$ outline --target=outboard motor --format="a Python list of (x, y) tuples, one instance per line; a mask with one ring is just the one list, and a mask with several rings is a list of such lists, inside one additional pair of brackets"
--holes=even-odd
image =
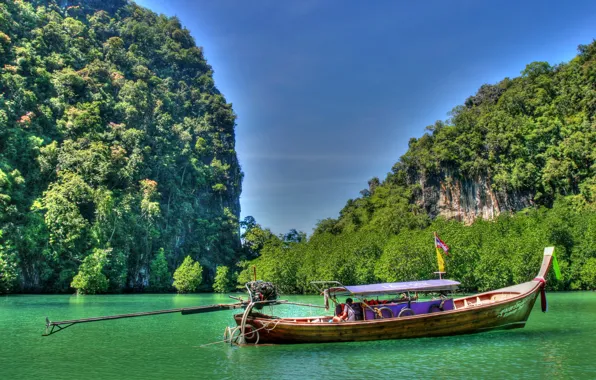
[[(246, 284), (249, 291), (252, 302), (265, 301), (272, 301), (278, 299), (278, 292), (276, 286), (272, 283), (259, 280), (257, 281), (253, 281)], [(262, 304), (258, 304), (254, 307), (261, 310), (264, 305)]]

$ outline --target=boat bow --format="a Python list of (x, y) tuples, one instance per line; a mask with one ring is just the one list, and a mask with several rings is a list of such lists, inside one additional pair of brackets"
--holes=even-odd
[(546, 278), (547, 274), (552, 262), (554, 253), (554, 247), (547, 247), (544, 251), (543, 261), (538, 275), (534, 278), (533, 282), (538, 282), (541, 289), (541, 308), (542, 312), (546, 312), (548, 309), (546, 294)]

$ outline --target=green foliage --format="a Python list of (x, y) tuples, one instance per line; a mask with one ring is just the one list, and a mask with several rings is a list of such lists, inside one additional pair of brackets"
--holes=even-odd
[(594, 257), (589, 259), (588, 259), (581, 271), (581, 281), (585, 284), (586, 288), (592, 290), (596, 289), (596, 258)]
[(0, 252), (0, 294), (8, 293), (12, 290), (14, 283), (17, 278), (16, 265), (13, 260), (13, 258), (9, 257), (4, 252)]
[(213, 291), (220, 293), (225, 293), (230, 291), (234, 288), (233, 281), (229, 268), (226, 266), (217, 266), (216, 274), (213, 286)]
[[(10, 247), (7, 247), (3, 242), (0, 246), (0, 294), (9, 293), (12, 289), (15, 282), (17, 278), (17, 266), (15, 260), (14, 254), (10, 254)], [(2, 232), (0, 229), (0, 239), (2, 239)]]
[(102, 271), (109, 281), (108, 291), (114, 293), (120, 292), (126, 287), (127, 273), (128, 273), (127, 269), (126, 256), (122, 252), (113, 250), (111, 248), (106, 250), (107, 254), (105, 263)]
[(241, 236), (242, 240), (243, 249), (247, 257), (252, 258), (256, 257), (266, 244), (271, 241), (278, 242), (279, 238), (272, 233), (270, 229), (263, 229), (261, 225), (257, 224), (252, 216), (247, 216), (241, 223), (241, 227), (243, 228), (243, 232)]
[(158, 253), (151, 263), (151, 270), (149, 284), (149, 289), (152, 291), (161, 292), (170, 290), (172, 286), (172, 276), (171, 276), (165, 254), (163, 248), (160, 248)]
[(424, 234), (419, 231), (406, 231), (390, 239), (383, 249), (383, 253), (378, 262), (375, 273), (384, 282), (407, 281), (428, 278), (431, 273), (436, 270), (436, 256), (434, 245), (428, 243), (432, 241), (428, 237), (429, 230)]
[[(209, 284), (218, 265), (233, 265), (242, 254), (238, 224), (242, 175), (235, 152), (235, 116), (231, 106), (214, 85), (212, 70), (187, 30), (174, 18), (158, 15), (131, 2), (120, 0), (97, 1), (7, 0), (0, 3), (0, 201), (0, 228), (10, 245), (10, 254), (11, 276), (12, 291), (66, 291), (81, 262), (95, 249), (110, 249), (103, 271), (109, 280), (108, 291), (143, 290), (150, 281), (153, 253), (162, 246), (166, 261), (173, 263), (190, 254), (205, 264)], [(165, 272), (160, 274), (159, 289), (167, 289)]]
[(274, 282), (283, 292), (292, 293), (302, 293), (312, 291), (309, 282), (319, 280), (336, 280), (345, 283), (362, 283), (372, 281), (376, 278), (374, 274), (375, 264), (381, 254), (385, 239), (382, 235), (370, 233), (356, 233), (337, 236), (330, 234), (319, 234), (307, 240), (287, 245), (282, 239), (274, 236), (264, 242), (258, 258), (250, 262), (244, 262), (240, 264), (241, 271), (238, 277), (239, 284), (252, 280), (252, 265), (256, 266), (258, 278)]
[(108, 250), (94, 249), (93, 253), (85, 258), (79, 267), (79, 271), (72, 280), (71, 287), (75, 288), (78, 294), (97, 294), (107, 292), (109, 283), (103, 272), (104, 267), (107, 261)]
[(176, 270), (173, 276), (174, 280), (173, 285), (179, 293), (183, 293), (194, 292), (201, 283), (202, 281), (202, 273), (203, 269), (199, 262), (195, 262), (190, 256), (186, 256), (183, 262)]
[(503, 215), (492, 221), (478, 220), (469, 227), (457, 221), (436, 220), (426, 228), (405, 229), (395, 236), (363, 231), (335, 234), (319, 232), (306, 241), (287, 246), (279, 238), (266, 241), (254, 260), (242, 262), (240, 266), (242, 270), (238, 278), (239, 284), (252, 280), (252, 265), (256, 266), (259, 279), (276, 282), (282, 291), (304, 293), (314, 291), (309, 282), (317, 280), (335, 280), (345, 284), (356, 284), (415, 280), (432, 278), (437, 266), (433, 232), (438, 231), (441, 237), (451, 248), (448, 255), (444, 256), (448, 277), (459, 280), (464, 291), (482, 291), (499, 288), (531, 280), (537, 274), (545, 246), (554, 245), (564, 278), (559, 281), (549, 274), (548, 287), (555, 289), (592, 289), (596, 287), (596, 210), (577, 209), (571, 200), (556, 201), (552, 209), (542, 208), (525, 210), (513, 215)]

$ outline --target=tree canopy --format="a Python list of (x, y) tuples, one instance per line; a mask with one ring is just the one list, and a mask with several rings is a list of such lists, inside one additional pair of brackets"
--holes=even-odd
[(176, 270), (173, 276), (174, 280), (173, 285), (179, 293), (195, 292), (202, 281), (202, 271), (203, 269), (199, 263), (194, 261), (190, 256), (187, 256), (182, 263)]

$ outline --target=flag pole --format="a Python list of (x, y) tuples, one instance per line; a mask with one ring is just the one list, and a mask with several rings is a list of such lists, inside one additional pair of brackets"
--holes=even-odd
[(434, 236), (434, 243), (437, 256), (437, 263), (439, 267), (439, 271), (434, 273), (439, 275), (439, 279), (442, 280), (442, 274), (447, 273), (442, 271), (441, 270), (441, 265), (440, 263), (442, 259), (441, 254), (439, 251), (437, 244), (437, 238), (438, 236), (436, 231), (433, 232)]

